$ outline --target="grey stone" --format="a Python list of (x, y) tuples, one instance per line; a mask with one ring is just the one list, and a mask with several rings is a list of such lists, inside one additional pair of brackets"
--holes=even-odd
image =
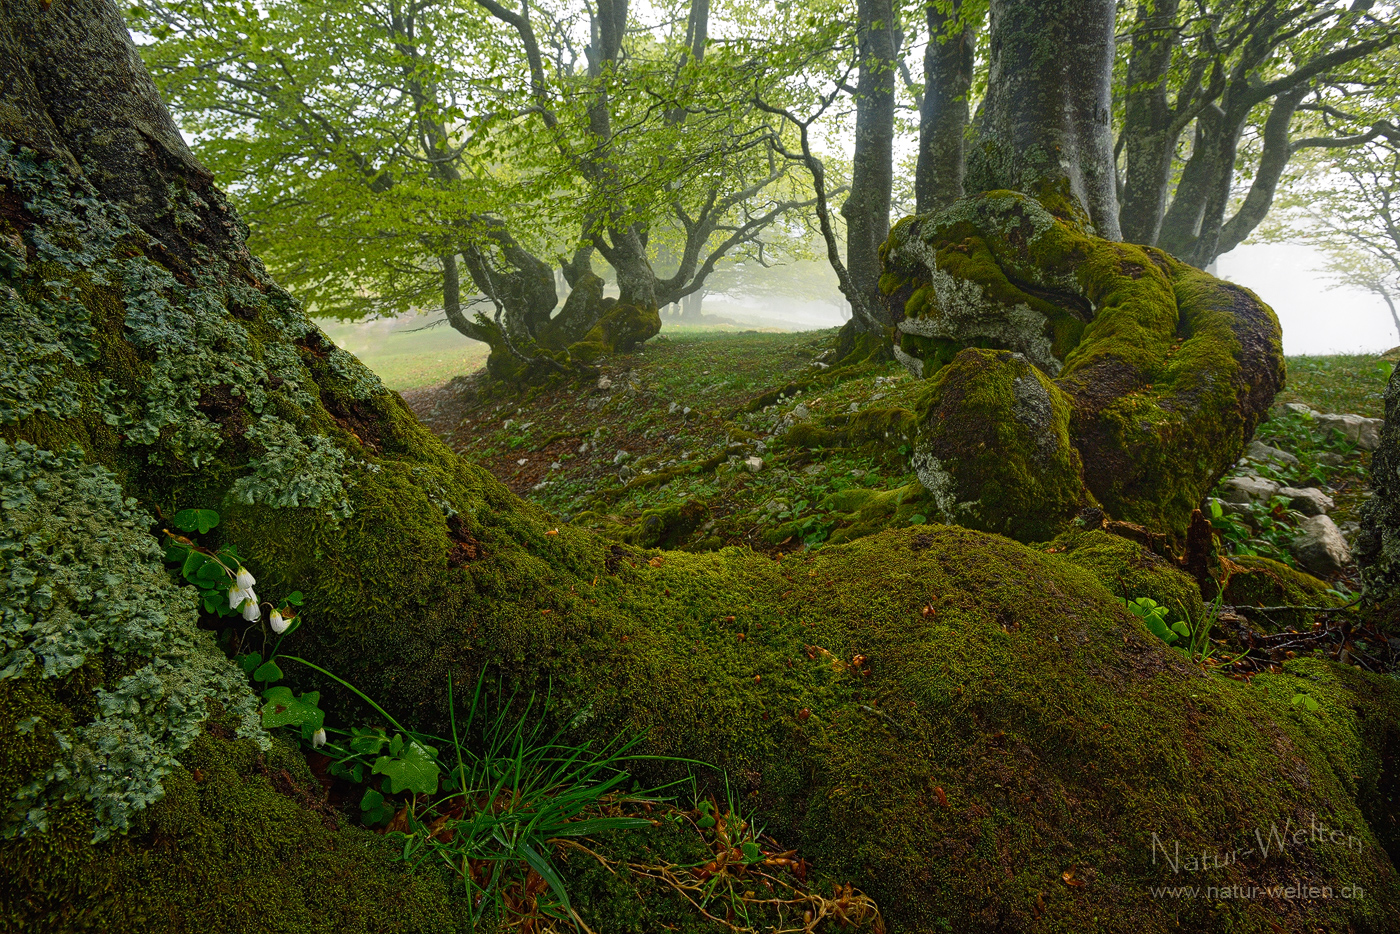
[(1292, 454), (1270, 446), (1256, 440), (1251, 442), (1246, 451), (1246, 456), (1257, 461), (1272, 462), (1278, 464), (1294, 466), (1299, 464), (1298, 458)]
[(1319, 577), (1329, 577), (1341, 571), (1351, 560), (1350, 550), (1341, 531), (1329, 516), (1321, 515), (1309, 518), (1301, 525), (1301, 532), (1289, 546), (1294, 557), (1304, 569)]
[(1330, 466), (1340, 466), (1346, 463), (1346, 459), (1343, 455), (1332, 452), (1321, 452), (1316, 455), (1317, 462)]
[(1336, 506), (1332, 498), (1321, 490), (1314, 488), (1301, 488), (1283, 487), (1278, 490), (1278, 495), (1288, 497), (1290, 501), (1289, 507), (1308, 516), (1314, 516), (1327, 514)]
[(848, 407), (848, 411), (853, 413), (859, 410), (859, 402), (852, 402)]
[(1250, 476), (1229, 478), (1220, 487), (1220, 498), (1226, 502), (1245, 504), (1255, 501), (1266, 501), (1278, 493), (1281, 485), (1268, 479)]
[(756, 473), (762, 469), (764, 463), (762, 458), (757, 456), (750, 456), (745, 459), (744, 464), (751, 472)]
[(679, 404), (675, 402), (671, 402), (668, 409), (668, 414), (673, 414), (681, 408)]
[(610, 378), (606, 376), (600, 376), (597, 382), (597, 388), (600, 390), (607, 390), (611, 388), (612, 382)]
[(1307, 405), (1302, 403), (1286, 403), (1281, 407), (1289, 413), (1311, 417), (1315, 417), (1317, 413)]
[(810, 413), (807, 407), (803, 404), (799, 404), (791, 411), (791, 417), (798, 419), (804, 419), (809, 417)]
[(819, 464), (810, 464), (803, 468), (802, 472), (807, 475), (814, 476), (824, 473), (826, 469), (825, 465)]
[(620, 465), (631, 456), (626, 450), (619, 449), (613, 459), (614, 465)]
[(1323, 414), (1314, 417), (1315, 432), (1324, 440), (1330, 438), (1334, 432), (1340, 433), (1346, 441), (1355, 445), (1363, 450), (1374, 451), (1379, 446), (1381, 430), (1384, 425), (1384, 419), (1374, 419), (1352, 414), (1333, 415)]
[(625, 484), (629, 482), (637, 476), (636, 471), (630, 467), (625, 465), (620, 468), (618, 475), (620, 481)]

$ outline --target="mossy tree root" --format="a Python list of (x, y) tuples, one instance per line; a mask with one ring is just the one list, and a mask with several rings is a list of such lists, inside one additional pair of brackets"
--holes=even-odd
[[(374, 696), (402, 723), (439, 734), (448, 732), (448, 687), (492, 672), (520, 699), (545, 690), (579, 743), (642, 734), (642, 751), (714, 763), (749, 813), (812, 862), (817, 882), (852, 881), (875, 897), (892, 931), (1199, 931), (1394, 931), (1400, 892), (1382, 819), (1397, 709), (1394, 683), (1320, 664), (1252, 686), (1208, 677), (1153, 638), (1094, 576), (1072, 562), (993, 535), (946, 526), (891, 532), (779, 561), (736, 548), (708, 554), (639, 555), (557, 521), (452, 453), (354, 358), (335, 349), (242, 246), (242, 228), (208, 179), (150, 155), (119, 95), (150, 86), (108, 0), (0, 4), (0, 47), (24, 34), (24, 54), (0, 59), (24, 79), (1, 82), (0, 128), (41, 127), (0, 148), (0, 319), (10, 351), (0, 383), (0, 439), (29, 453), (62, 451), (74, 508), (93, 500), (128, 512), (121, 536), (142, 536), (151, 516), (197, 505), (222, 513), (216, 536), (239, 545), (265, 599), (307, 594), (294, 649)], [(156, 796), (120, 835), (92, 842), (104, 802), (84, 795), (51, 803), (49, 824), (0, 842), (0, 926), (11, 929), (306, 931), (453, 930), (466, 912), (437, 876), (406, 877), (368, 834), (326, 828), (295, 757), (230, 737), (216, 709), (241, 710), (253, 698), (242, 680), (181, 701), (182, 721), (204, 701), (205, 721), (166, 736), (159, 678), (141, 696), (139, 728), (171, 750)], [(29, 525), (56, 529), (99, 571), (114, 549), (88, 549), (105, 527), (48, 507), (53, 478), (17, 469), (3, 492), (6, 646), (37, 661), (0, 682), (0, 778), (8, 790), (60, 782), (71, 761), (70, 731), (91, 727), (128, 674), (179, 649), (238, 672), (194, 626), (194, 608), (152, 555), (122, 551), (126, 598), (160, 605), (134, 641), (106, 603), (56, 591), (44, 573), (12, 575), (12, 563), (41, 567), (53, 544)], [(1357, 846), (1307, 845), (1290, 854), (1288, 879), (1365, 888), (1366, 897), (1312, 903), (1154, 899), (1151, 886), (1175, 884), (1153, 841), (1191, 853), (1230, 853), (1272, 827), (1307, 825), (1310, 818), (1350, 834)], [(649, 930), (624, 897), (581, 907), (595, 931)], [(320, 689), (332, 726), (351, 726), (363, 713), (344, 692), (306, 679), (295, 687)], [(1239, 860), (1211, 877), (1219, 886), (1277, 881), (1278, 866)], [(67, 84), (87, 66), (118, 72), (92, 100)], [(148, 173), (142, 200), (131, 202), (130, 175), (104, 176), (104, 159)], [(126, 749), (90, 745), (90, 766), (119, 764)], [(1305, 715), (1288, 701), (1299, 685), (1317, 696), (1318, 711)], [(655, 763), (641, 782), (684, 777), (682, 765)], [(71, 641), (92, 633), (108, 648), (85, 656)], [(73, 108), (64, 121), (48, 122), (46, 101)], [(699, 777), (723, 795), (718, 772)], [(68, 674), (46, 676), (61, 654)], [(102, 127), (93, 141), (66, 135)]]
[(988, 192), (942, 211), (898, 223), (885, 246), (881, 288), (900, 334), (895, 354), (913, 373), (932, 380), (920, 414), (919, 476), (938, 501), (943, 519), (1028, 540), (1043, 538), (1086, 505), (1098, 505), (1113, 517), (1181, 535), (1209, 489), (1237, 458), (1284, 381), (1280, 328), (1272, 311), (1251, 292), (1190, 267), (1157, 249), (1103, 240), (1090, 234), (1072, 217), (1054, 215), (1032, 198), (1013, 192)]

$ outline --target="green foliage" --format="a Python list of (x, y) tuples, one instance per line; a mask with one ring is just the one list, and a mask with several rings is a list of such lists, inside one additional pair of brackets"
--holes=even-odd
[(1192, 631), (1188, 621), (1180, 620), (1169, 624), (1167, 620), (1169, 612), (1168, 608), (1160, 605), (1150, 597), (1139, 597), (1126, 602), (1127, 609), (1140, 619), (1153, 634), (1169, 645), (1175, 645), (1182, 639), (1191, 637)]

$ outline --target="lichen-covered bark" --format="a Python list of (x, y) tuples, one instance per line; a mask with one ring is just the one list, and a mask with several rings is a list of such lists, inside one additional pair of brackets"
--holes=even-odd
[(1366, 587), (1367, 601), (1387, 631), (1400, 631), (1400, 367), (1391, 374), (1385, 393), (1386, 421), (1382, 431), (1380, 447), (1373, 453), (1371, 465), (1371, 497), (1362, 508), (1362, 526), (1357, 555)]
[[(149, 515), (197, 505), (220, 510), (219, 535), (239, 546), (267, 599), (303, 590), (305, 622), (289, 647), (348, 678), (413, 726), (445, 729), (449, 678), (466, 685), (487, 671), (511, 689), (547, 689), (581, 741), (643, 734), (643, 750), (715, 763), (756, 819), (811, 861), (817, 882), (853, 881), (878, 899), (890, 931), (1043, 931), (1048, 917), (1065, 930), (1389, 932), (1400, 912), (1391, 827), (1382, 824), (1393, 738), (1377, 725), (1400, 706), (1392, 683), (1318, 662), (1305, 669), (1321, 709), (1309, 715), (1288, 703), (1298, 679), (1269, 675), (1249, 685), (1207, 677), (1145, 633), (1097, 577), (1063, 557), (966, 529), (939, 526), (888, 533), (780, 561), (732, 548), (711, 555), (636, 553), (557, 522), (448, 450), (353, 358), (334, 349), (287, 294), (239, 249), (211, 250), (193, 219), (182, 228), (188, 263), (58, 154), (19, 151), (6, 142), (0, 162), (0, 322), (14, 338), (0, 390), (0, 440), (62, 455), (76, 477), (99, 477)], [(124, 833), (93, 843), (105, 791), (53, 806), (48, 831), (12, 820), (0, 849), (0, 929), (17, 930), (454, 931), (467, 913), (444, 879), (387, 862), (381, 845), (323, 808), (294, 754), (228, 736), (249, 689), (205, 686), (197, 738), (169, 737), (173, 763)], [(102, 699), (164, 646), (141, 641), (46, 678), (49, 645), (18, 630), (13, 647), (37, 658), (0, 686), (0, 789), (22, 789), (62, 764), (67, 735), (103, 721)], [(1257, 829), (1315, 817), (1354, 836), (1356, 847), (1304, 845), (1286, 865), (1291, 880), (1364, 887), (1367, 898), (1310, 904), (1154, 900), (1150, 888), (1175, 879), (1153, 856), (1153, 837), (1188, 852), (1233, 852)], [(6, 489), (0, 521), (57, 524), (83, 543), (110, 530)], [(18, 551), (5, 547), (5, 621), (45, 610), (49, 570), (15, 576)], [(133, 597), (180, 599), (154, 559), (126, 551)], [(615, 893), (580, 908), (598, 931), (648, 929)], [(238, 239), (236, 221), (210, 190), (184, 190), (152, 227), (182, 218), (195, 195)], [(1240, 860), (1211, 877), (1218, 885), (1272, 883), (1280, 864)], [(333, 725), (349, 726), (362, 713), (346, 693), (319, 683)], [(75, 610), (111, 644), (120, 634), (98, 604)], [(639, 780), (684, 776), (685, 766), (656, 763)], [(565, 859), (567, 874), (592, 893), (597, 876)], [(93, 3), (92, 26), (120, 22), (114, 6)], [(42, 30), (49, 14), (35, 2), (21, 9)], [(12, 31), (14, 4), (0, 8), (0, 36)], [(119, 538), (155, 533), (135, 517)], [(723, 793), (717, 773), (698, 769), (698, 780)], [(8, 481), (38, 495), (39, 475)]]
[(1086, 212), (1101, 237), (1120, 239), (1110, 114), (1111, 78), (1114, 49), (1115, 4), (1109, 0), (992, 0), (990, 7), (990, 53), (987, 98), (981, 106), (968, 156), (967, 193), (1007, 189), (1030, 193), (1066, 216)]
[(1211, 486), (1238, 457), (1283, 381), (1280, 327), (1272, 312), (1250, 292), (1176, 261), (1159, 250), (1103, 240), (1020, 193), (990, 192), (927, 216), (902, 220), (886, 245), (882, 289), (900, 334), (897, 355), (913, 373), (933, 379), (921, 410), (916, 466), (945, 520), (1036, 541), (1087, 505), (1101, 505), (1111, 516), (1181, 535)]

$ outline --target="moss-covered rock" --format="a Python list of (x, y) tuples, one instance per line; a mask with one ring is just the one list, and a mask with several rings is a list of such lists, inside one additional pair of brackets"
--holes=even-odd
[[(1030, 197), (1012, 192), (989, 192), (930, 215), (899, 222), (883, 248), (882, 291), (900, 336), (895, 355), (916, 375), (936, 380), (920, 416), (920, 452), (931, 489), (950, 520), (1031, 540), (1093, 501), (1115, 518), (1182, 535), (1205, 494), (1240, 453), (1284, 380), (1280, 331), (1273, 313), (1251, 293), (1196, 270), (1155, 249), (1103, 240), (1093, 236), (1071, 215), (1055, 215)], [(1007, 418), (1013, 408), (1027, 408), (1024, 371), (1034, 368), (1044, 388), (1045, 427), (1028, 431), (1026, 418)], [(1031, 489), (1013, 478), (1032, 475), (1026, 457), (1038, 441), (1056, 465), (1046, 481)], [(1006, 438), (991, 438), (979, 420), (990, 413), (1022, 427)], [(1008, 461), (1001, 469), (989, 469), (995, 453)]]

